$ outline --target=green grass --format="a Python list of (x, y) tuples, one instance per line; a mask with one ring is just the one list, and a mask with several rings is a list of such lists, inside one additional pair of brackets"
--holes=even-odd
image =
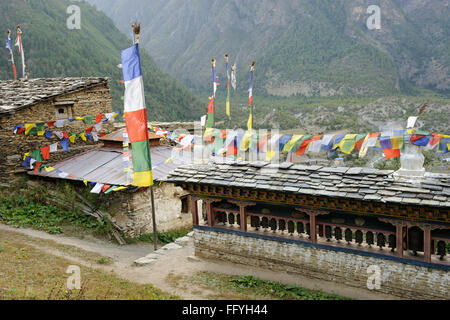
[(217, 291), (217, 293), (214, 297), (220, 299), (265, 299), (298, 300), (348, 300), (348, 298), (333, 294), (328, 293), (318, 290), (309, 290), (297, 285), (286, 285), (279, 282), (260, 279), (252, 276), (234, 276), (209, 272), (197, 272), (190, 280), (195, 284)]
[[(192, 231), (192, 228), (182, 228), (184, 229), (173, 230), (166, 232), (157, 232), (157, 239), (159, 243), (163, 243), (164, 244), (173, 242), (178, 238), (186, 236), (188, 233)], [(128, 242), (153, 242), (153, 233), (145, 233), (147, 234), (142, 234), (137, 237), (134, 239), (127, 239)]]
[(45, 186), (33, 187), (27, 185), (25, 179), (9, 189), (0, 190), (0, 222), (17, 227), (29, 227), (47, 232), (51, 234), (59, 234), (63, 233), (67, 226), (74, 227), (81, 230), (87, 230), (99, 235), (104, 235), (108, 232), (109, 226), (104, 221), (101, 223), (94, 218), (83, 213), (79, 208), (70, 205), (71, 201), (75, 201), (70, 195), (76, 192), (70, 184), (61, 184), (53, 190), (64, 190), (59, 195), (68, 201), (66, 206), (59, 205), (52, 202), (48, 190)]

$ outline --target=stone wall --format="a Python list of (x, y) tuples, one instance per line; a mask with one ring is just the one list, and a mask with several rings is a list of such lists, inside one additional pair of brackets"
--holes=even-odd
[(367, 271), (370, 265), (380, 266), (381, 276), (380, 292), (408, 299), (450, 299), (449, 286), (449, 270), (436, 269), (416, 264), (412, 264), (366, 255), (353, 254), (342, 250), (327, 250), (316, 245), (295, 243), (291, 241), (276, 241), (254, 236), (246, 236), (242, 233), (236, 232), (222, 232), (206, 227), (200, 227), (196, 226), (194, 230), (195, 254), (200, 257), (223, 260), (273, 270), (279, 272), (286, 272), (343, 284), (368, 290), (367, 285), (368, 277), (374, 274)]
[[(17, 124), (34, 123), (56, 120), (54, 103), (64, 101), (73, 101), (72, 116), (73, 118), (82, 116), (108, 113), (112, 112), (109, 84), (105, 83), (104, 84), (96, 85), (77, 92), (61, 95), (49, 100), (44, 101), (30, 107), (18, 110), (13, 115), (0, 115), (0, 181), (5, 181), (10, 178), (11, 174), (23, 172), (25, 171), (21, 164), (24, 153), (32, 151), (54, 143), (60, 141), (54, 135), (52, 139), (48, 139), (43, 136), (19, 134), (13, 135), (13, 129)], [(92, 141), (85, 142), (77, 138), (76, 145), (70, 144), (70, 152), (64, 152), (60, 146), (58, 153), (52, 153), (49, 162), (55, 162), (78, 153), (86, 151), (93, 148), (98, 144)], [(75, 121), (61, 128), (53, 128), (49, 130), (56, 131), (81, 132), (94, 124), (85, 124), (84, 121)], [(112, 123), (106, 122), (103, 126), (103, 130), (108, 131), (112, 131), (114, 127)]]
[[(130, 237), (135, 237), (136, 235), (153, 232), (152, 215), (151, 210), (150, 189), (133, 193), (119, 193), (121, 197), (114, 200), (116, 202), (115, 209), (111, 211), (117, 223), (124, 228), (126, 234)], [(156, 212), (156, 223), (158, 232), (162, 232), (190, 227), (192, 226), (192, 216), (190, 212), (186, 213), (181, 212), (182, 203), (180, 198), (186, 194), (183, 189), (172, 184), (162, 182), (160, 185), (154, 187), (154, 196)], [(110, 197), (116, 197), (115, 194)]]

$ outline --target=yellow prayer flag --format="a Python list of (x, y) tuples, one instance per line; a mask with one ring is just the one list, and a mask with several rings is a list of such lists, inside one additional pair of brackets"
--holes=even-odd
[(38, 131), (37, 134), (39, 136), (43, 136), (45, 134), (45, 130), (41, 130), (43, 131)]
[(253, 133), (252, 131), (246, 131), (243, 138), (242, 139), (240, 145), (240, 149), (241, 151), (245, 151), (248, 150), (250, 143), (251, 137)]
[(212, 136), (213, 130), (215, 129), (211, 128), (207, 128), (204, 133), (204, 136), (207, 137)]
[(32, 124), (25, 124), (25, 133), (27, 136), (30, 131), (35, 125), (35, 123), (30, 123)]
[(267, 162), (271, 161), (276, 154), (276, 151), (272, 150), (268, 151), (267, 150), (266, 157), (266, 161), (269, 161)]
[(72, 134), (69, 138), (69, 140), (71, 143), (75, 143), (76, 135), (75, 133), (73, 136)]
[(83, 181), (86, 186), (88, 185), (88, 181), (89, 180), (85, 179)]
[(344, 137), (337, 145), (340, 149), (340, 151), (346, 154), (350, 154), (351, 152), (354, 148), (356, 143), (355, 139), (357, 135), (358, 134), (346, 134)]
[(247, 124), (248, 130), (252, 130), (253, 116), (254, 115), (250, 114), (248, 120)]
[(293, 135), (292, 137), (284, 147), (282, 151), (282, 153), (290, 152), (295, 145), (303, 136), (304, 135)]
[(112, 190), (113, 191), (115, 192), (127, 189), (129, 187), (127, 187), (121, 186), (123, 187), (119, 187)]
[(30, 152), (26, 153), (25, 152), (23, 159), (23, 160), (27, 159), (25, 158), (30, 155)]
[(45, 167), (46, 172), (51, 172), (55, 170), (55, 168), (51, 167)]
[(76, 120), (83, 120), (86, 118), (84, 117), (76, 117)]
[(87, 139), (84, 132), (80, 134), (80, 136), (83, 141), (87, 141)]
[(403, 145), (403, 135), (395, 135), (397, 136), (392, 136), (391, 139), (392, 149), (402, 149)]

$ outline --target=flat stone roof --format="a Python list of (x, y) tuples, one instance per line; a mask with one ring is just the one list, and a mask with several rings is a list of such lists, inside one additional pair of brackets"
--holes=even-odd
[(255, 190), (281, 192), (298, 194), (362, 200), (438, 207), (450, 207), (450, 174), (426, 173), (424, 178), (416, 183), (412, 183), (401, 179), (394, 179), (393, 170), (381, 170), (369, 168), (351, 167), (335, 167), (309, 166), (289, 163), (273, 164), (266, 162), (250, 162), (221, 160), (205, 164), (194, 164), (177, 167), (168, 177), (165, 181), (180, 184), (195, 184), (250, 189)]
[(0, 80), (0, 114), (14, 113), (16, 110), (33, 105), (44, 100), (57, 96), (81, 90), (81, 89), (95, 85), (108, 82), (108, 78), (87, 77), (80, 77), (76, 78), (40, 78), (25, 80)]

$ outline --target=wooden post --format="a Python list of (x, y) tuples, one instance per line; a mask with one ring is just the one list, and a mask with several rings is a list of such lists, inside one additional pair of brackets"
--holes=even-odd
[(206, 206), (207, 216), (208, 222), (208, 226), (212, 227), (213, 225), (214, 227), (214, 219), (213, 208), (212, 206), (213, 202), (211, 201), (205, 200)]
[(191, 210), (193, 221), (193, 225), (199, 225), (198, 208), (197, 200), (191, 197)]
[(150, 187), (151, 193), (151, 200), (152, 212), (153, 236), (154, 246), (155, 252), (158, 248), (157, 247), (157, 236), (156, 219), (155, 210), (154, 195), (154, 191), (153, 186)]
[(242, 232), (247, 232), (247, 221), (246, 210), (246, 206), (245, 204), (241, 204), (240, 207), (240, 227)]
[(314, 213), (311, 213), (309, 214), (310, 218), (310, 235), (312, 243), (317, 243), (317, 235), (316, 220), (316, 216), (318, 216)]
[(424, 229), (424, 260), (427, 262), (431, 262), (431, 229), (429, 226), (425, 226)]
[(400, 224), (396, 224), (396, 255), (399, 257), (403, 257), (403, 226)]

